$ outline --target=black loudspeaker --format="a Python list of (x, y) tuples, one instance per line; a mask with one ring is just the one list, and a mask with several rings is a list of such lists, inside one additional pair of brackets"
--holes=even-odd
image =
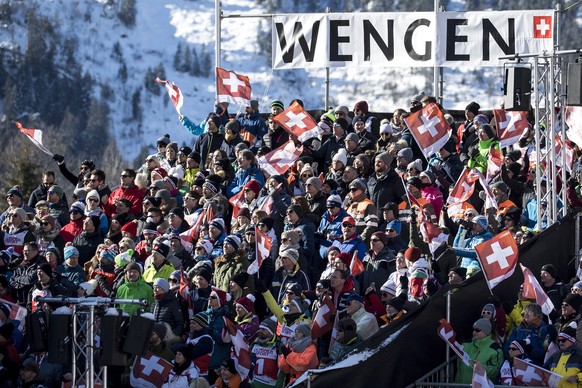
[(45, 312), (43, 311), (36, 311), (27, 315), (25, 319), (26, 329), (28, 334), (29, 344), (29, 349), (31, 353), (48, 351), (48, 341), (47, 337), (48, 333), (48, 324)]
[(582, 106), (582, 63), (568, 63), (567, 86), (567, 105), (572, 106)]
[(123, 338), (122, 334), (127, 331), (127, 326), (130, 318), (119, 315), (103, 315), (101, 322), (100, 332), (101, 352), (101, 358), (100, 365), (107, 366), (125, 366), (127, 362), (127, 354), (122, 351)]
[(70, 364), (72, 359), (72, 345), (73, 341), (71, 323), (71, 315), (59, 314), (52, 313), (49, 317), (48, 355), (48, 361), (52, 363), (61, 364)]
[(153, 319), (148, 319), (136, 314), (130, 318), (129, 325), (123, 346), (123, 351), (130, 354), (139, 355), (143, 354), (149, 341), (155, 322)]
[(530, 109), (531, 95), (531, 69), (527, 67), (514, 67), (506, 69), (504, 88), (504, 94), (505, 110), (512, 111), (527, 111)]

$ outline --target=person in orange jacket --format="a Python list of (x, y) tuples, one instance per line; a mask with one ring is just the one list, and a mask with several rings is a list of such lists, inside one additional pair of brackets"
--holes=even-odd
[(294, 339), (289, 340), (288, 345), (281, 349), (282, 353), (278, 359), (278, 366), (282, 372), (289, 375), (288, 385), (292, 383), (309, 369), (317, 368), (318, 364), (317, 350), (311, 339), (311, 329), (309, 325), (303, 324), (296, 327)]

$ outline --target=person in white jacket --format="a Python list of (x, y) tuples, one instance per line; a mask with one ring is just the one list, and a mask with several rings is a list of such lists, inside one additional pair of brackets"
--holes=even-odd
[(189, 388), (191, 381), (199, 377), (199, 371), (195, 364), (191, 361), (191, 353), (189, 345), (181, 344), (176, 346), (175, 351), (175, 358), (173, 362), (173, 367), (166, 381), (162, 386), (162, 388)]
[(357, 334), (364, 340), (370, 337), (378, 331), (379, 327), (375, 316), (364, 309), (363, 298), (359, 295), (354, 293), (349, 295), (344, 299), (346, 304), (346, 313), (357, 323)]

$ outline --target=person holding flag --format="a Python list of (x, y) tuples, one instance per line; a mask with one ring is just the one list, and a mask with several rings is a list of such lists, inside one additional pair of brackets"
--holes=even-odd
[[(473, 324), (472, 339), (471, 341), (463, 343), (462, 347), (464, 352), (468, 354), (472, 362), (480, 362), (483, 366), (490, 380), (496, 381), (503, 362), (503, 353), (498, 343), (494, 341), (491, 337), (492, 326), (490, 321), (486, 318), (480, 318)], [(473, 373), (472, 365), (468, 367), (461, 359), (457, 359), (457, 372), (455, 382), (462, 384), (471, 384)]]

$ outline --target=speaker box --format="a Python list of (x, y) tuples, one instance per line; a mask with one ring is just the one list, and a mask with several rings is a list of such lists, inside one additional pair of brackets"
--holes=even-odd
[(130, 354), (141, 355), (145, 350), (147, 345), (148, 345), (155, 322), (154, 320), (146, 318), (136, 314), (131, 317), (130, 319), (126, 337), (123, 344), (123, 351)]
[(530, 109), (531, 95), (531, 69), (526, 67), (513, 67), (506, 69), (506, 72), (504, 86), (504, 94), (505, 110), (514, 111), (526, 111)]
[(48, 333), (48, 324), (45, 312), (43, 311), (35, 311), (25, 317), (26, 330), (27, 330), (29, 342), (29, 351), (33, 353), (38, 352), (45, 352), (48, 348), (48, 341), (47, 337)]
[(567, 84), (567, 105), (572, 106), (582, 106), (582, 63), (568, 63)]
[(102, 316), (100, 332), (101, 346), (101, 358), (100, 365), (107, 366), (125, 366), (127, 362), (127, 355), (122, 349), (123, 339), (122, 333), (128, 329), (126, 327), (129, 321), (128, 317), (109, 315)]
[(72, 345), (73, 341), (71, 323), (71, 315), (56, 314), (52, 313), (49, 317), (48, 355), (48, 361), (52, 363), (61, 364), (70, 364), (72, 359)]

